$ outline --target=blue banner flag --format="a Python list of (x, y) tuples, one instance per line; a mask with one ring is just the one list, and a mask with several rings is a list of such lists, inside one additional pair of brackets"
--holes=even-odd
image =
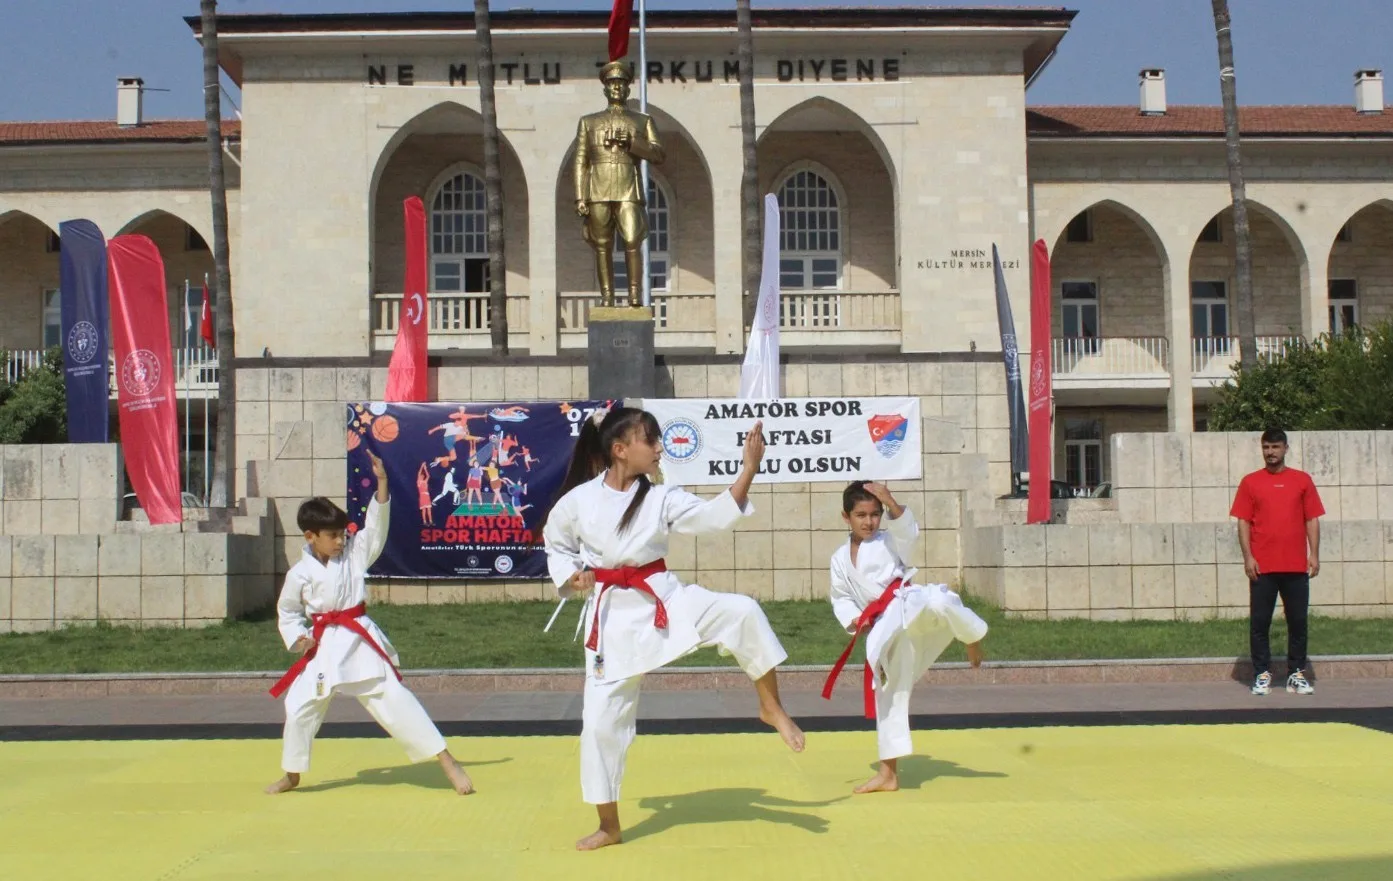
[(1018, 349), (1011, 306), (997, 246), (993, 243), (992, 256), (994, 269), (996, 304), (1005, 367), (1007, 400), (1009, 420), (1010, 459), (1013, 475), (1027, 472), (1029, 468), (1028, 422), (1021, 382)]
[(107, 250), (103, 234), (92, 221), (80, 219), (60, 223), (60, 272), (61, 340), (64, 358), (68, 437), (69, 443), (106, 443), (109, 439), (108, 353), (110, 341)]
[(390, 524), (386, 547), (369, 572), (377, 577), (526, 580), (547, 578), (546, 557), (532, 530), (555, 501), (583, 421), (608, 405), (603, 401), (509, 403), (355, 403), (347, 406), (347, 505), (352, 529), (362, 526), (369, 501), (376, 491), (368, 449), (384, 461), (390, 496)]

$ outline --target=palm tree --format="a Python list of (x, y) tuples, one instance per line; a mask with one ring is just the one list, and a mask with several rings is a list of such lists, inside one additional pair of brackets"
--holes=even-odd
[(1240, 152), (1240, 138), (1230, 13), (1227, 0), (1212, 0), (1212, 4), (1218, 47), (1228, 172), (1232, 199), (1237, 281), (1235, 307), (1241, 369), (1248, 370), (1256, 366), (1257, 356), (1252, 280), (1252, 262), (1250, 230)]
[(506, 310), (506, 266), (502, 212), (503, 200), (494, 82), (494, 73), (488, 0), (475, 0), (474, 7), (480, 104), (484, 127), (484, 161), (489, 259), (490, 327), (493, 355), (499, 356), (508, 354), (508, 322)]
[(741, 206), (743, 251), (743, 294), (742, 309), (744, 325), (748, 327), (752, 324), (759, 290), (762, 264), (760, 226), (762, 215), (758, 190), (757, 147), (754, 96), (754, 59), (750, 0), (737, 0), (739, 87), (743, 156), (743, 170), (740, 202)]
[(211, 508), (230, 508), (235, 502), (235, 383), (234, 352), (235, 338), (231, 294), (227, 196), (224, 171), (216, 12), (217, 0), (200, 0), (205, 115), (212, 214), (215, 289), (214, 296), (216, 350), (219, 378), (217, 404), (218, 412), (210, 499), (208, 503)]

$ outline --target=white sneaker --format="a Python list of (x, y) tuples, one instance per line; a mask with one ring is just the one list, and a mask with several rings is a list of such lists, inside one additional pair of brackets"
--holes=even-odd
[(1314, 694), (1314, 688), (1305, 677), (1302, 671), (1296, 671), (1289, 676), (1287, 680), (1286, 688), (1288, 692), (1303, 695)]
[(1251, 690), (1254, 695), (1268, 695), (1270, 691), (1270, 687), (1272, 679), (1270, 672), (1263, 672), (1257, 676)]

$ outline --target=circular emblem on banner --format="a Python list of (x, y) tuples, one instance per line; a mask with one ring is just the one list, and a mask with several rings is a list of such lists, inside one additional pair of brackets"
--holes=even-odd
[(480, 562), (478, 557), (474, 555), (470, 555), (467, 559), (467, 565), (471, 568), (477, 568)]
[(512, 558), (505, 554), (497, 557), (494, 564), (497, 571), (501, 574), (507, 574), (513, 570), (514, 566)]
[(663, 426), (661, 438), (664, 456), (672, 461), (680, 463), (691, 460), (700, 452), (702, 445), (701, 435), (696, 425), (688, 419), (678, 417)]
[(1035, 359), (1032, 364), (1031, 371), (1031, 390), (1033, 395), (1043, 395), (1046, 379), (1043, 359)]
[(67, 338), (67, 348), (69, 356), (75, 363), (84, 364), (89, 362), (95, 357), (99, 340), (97, 328), (90, 322), (86, 321), (79, 321), (71, 329)]
[(149, 349), (140, 349), (130, 353), (124, 360), (121, 369), (121, 386), (130, 395), (138, 397), (147, 396), (157, 388), (161, 375), (161, 368), (157, 356)]

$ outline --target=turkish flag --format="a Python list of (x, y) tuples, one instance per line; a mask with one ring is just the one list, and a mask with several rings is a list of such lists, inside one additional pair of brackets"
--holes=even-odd
[(203, 287), (203, 296), (200, 326), (200, 337), (210, 348), (216, 348), (212, 312), (208, 287), (205, 280)]
[(397, 324), (397, 335), (389, 367), (384, 402), (425, 402), (427, 398), (427, 361), (428, 339), (426, 275), (427, 256), (424, 207), (421, 198), (413, 196), (404, 200), (405, 242), (405, 281), (403, 298)]
[(633, 9), (633, 0), (615, 0), (608, 26), (609, 61), (615, 61), (627, 56)]
[(150, 316), (167, 316), (164, 266), (159, 251), (149, 238), (139, 235), (121, 235), (108, 242), (109, 287), (118, 399), (118, 417), (126, 471), (139, 501), (153, 525), (182, 522), (179, 449), (174, 384), (174, 372), (169, 323), (165, 319), (151, 320)]

